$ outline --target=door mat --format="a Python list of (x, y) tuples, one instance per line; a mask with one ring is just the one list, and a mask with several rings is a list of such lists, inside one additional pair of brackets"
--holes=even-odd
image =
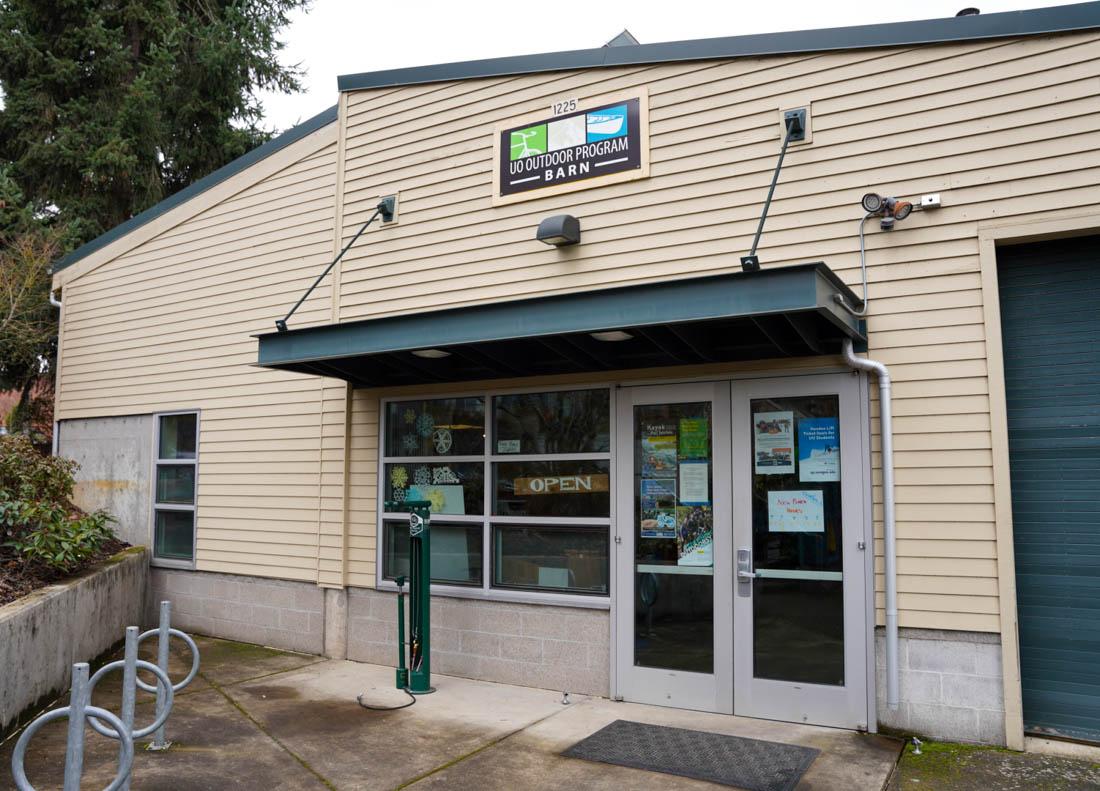
[(792, 791), (819, 753), (817, 749), (721, 734), (617, 720), (564, 751), (563, 756), (682, 776), (755, 791)]

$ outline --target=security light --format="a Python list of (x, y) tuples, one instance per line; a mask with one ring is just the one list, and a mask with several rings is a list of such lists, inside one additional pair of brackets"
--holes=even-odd
[(563, 214), (545, 218), (539, 224), (536, 235), (537, 240), (549, 245), (560, 247), (579, 243), (581, 233), (578, 219), (570, 215)]
[(862, 197), (861, 204), (868, 216), (876, 215), (880, 216), (880, 229), (889, 230), (893, 228), (896, 220), (903, 220), (907, 218), (913, 209), (913, 205), (909, 202), (900, 200), (894, 197), (887, 197), (881, 196), (876, 193), (867, 193)]
[(866, 193), (862, 198), (861, 203), (865, 212), (873, 214), (879, 212), (883, 206), (883, 198), (875, 193)]
[(629, 340), (633, 338), (632, 334), (619, 330), (614, 330), (610, 331), (590, 332), (591, 337), (597, 340), (607, 342), (617, 342)]
[(427, 359), (441, 359), (451, 356), (451, 353), (440, 349), (431, 348), (427, 349), (414, 350), (411, 353), (415, 356)]

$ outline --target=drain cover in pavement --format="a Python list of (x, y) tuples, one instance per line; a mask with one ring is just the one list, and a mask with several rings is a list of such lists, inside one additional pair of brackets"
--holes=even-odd
[(714, 733), (651, 725), (623, 720), (617, 720), (563, 752), (564, 756), (676, 775), (728, 785), (754, 791), (791, 791), (819, 753), (817, 749)]

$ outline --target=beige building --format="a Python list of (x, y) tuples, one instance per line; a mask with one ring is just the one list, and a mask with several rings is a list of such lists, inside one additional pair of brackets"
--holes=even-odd
[[(843, 29), (608, 48), (342, 76), (337, 105), (64, 258), (53, 283), (63, 303), (57, 401), (58, 451), (81, 461), (80, 502), (113, 509), (125, 539), (154, 546), (154, 583), (190, 631), (391, 665), (395, 661), (395, 577), (408, 567), (403, 500), (432, 501), (434, 671), (702, 710), (1025, 747), (1025, 734), (1100, 741), (1100, 531), (1094, 499), (1100, 477), (1100, 293), (1094, 284), (1100, 226), (1100, 3), (1029, 11)], [(782, 151), (786, 151), (754, 264), (746, 262)], [(349, 242), (351, 247), (285, 323), (275, 326)], [(892, 386), (892, 420), (882, 413), (882, 365)]]

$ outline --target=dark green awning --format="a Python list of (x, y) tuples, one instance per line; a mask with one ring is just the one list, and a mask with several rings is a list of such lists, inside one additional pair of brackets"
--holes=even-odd
[[(839, 353), (842, 339), (866, 340), (859, 321), (835, 302), (837, 293), (853, 306), (861, 300), (822, 262), (759, 271), (692, 278), (296, 329), (259, 336), (259, 366), (339, 378), (367, 387), (518, 377)], [(617, 330), (632, 336), (627, 340), (606, 342), (592, 336)], [(449, 353), (444, 357), (426, 360), (412, 352), (432, 348)]]

